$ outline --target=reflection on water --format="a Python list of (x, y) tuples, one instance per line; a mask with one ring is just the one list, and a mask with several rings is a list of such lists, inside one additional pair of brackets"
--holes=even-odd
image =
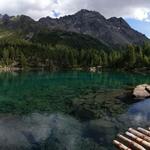
[(22, 117), (18, 116), (8, 116), (6, 115), (0, 118), (0, 149), (5, 150), (23, 150), (21, 149), (28, 150), (82, 150), (86, 148), (88, 150), (98, 150), (101, 146), (99, 142), (94, 141), (94, 137), (88, 137), (88, 134), (86, 133), (87, 123), (81, 123), (75, 119), (71, 117), (58, 114), (50, 114), (52, 115), (34, 113), (34, 114)]
[(131, 105), (127, 112), (121, 115), (111, 118), (109, 116), (103, 119), (88, 121), (90, 122), (86, 122), (86, 127), (84, 132), (85, 136), (91, 138), (97, 143), (102, 146), (99, 148), (102, 148), (106, 150), (110, 150), (115, 149), (112, 144), (112, 142), (115, 137), (118, 133), (124, 133), (127, 129), (131, 127), (134, 128), (141, 127), (148, 128), (150, 125), (150, 99), (147, 99), (135, 104)]
[(129, 108), (128, 114), (130, 117), (131, 115), (133, 119), (134, 117), (134, 120), (137, 124), (142, 122), (144, 126), (145, 125), (150, 125), (150, 99), (146, 99), (148, 100), (144, 100), (140, 102), (135, 104)]
[[(150, 77), (145, 75), (137, 75), (125, 73), (110, 72), (98, 73), (76, 72), (59, 72), (54, 73), (42, 72), (31, 72), (29, 73), (5, 73), (0, 74), (0, 142), (0, 149), (20, 150), (85, 150), (113, 150), (112, 140), (113, 140), (118, 132), (124, 132), (128, 127), (147, 126), (150, 122), (150, 101), (146, 100), (132, 105), (128, 109), (128, 105), (124, 105), (124, 102), (115, 99), (117, 94), (121, 94), (121, 89), (129, 85), (134, 85), (142, 83), (150, 83)], [(100, 113), (100, 119), (94, 120), (90, 120), (83, 122), (79, 121), (72, 116), (69, 116), (69, 109), (66, 103), (71, 100), (78, 102), (85, 106), (85, 108), (89, 108), (97, 114)], [(128, 111), (123, 114), (114, 112), (123, 112), (122, 109)], [(93, 104), (93, 100), (95, 100), (94, 106)], [(101, 112), (106, 112), (105, 115)], [(87, 107), (87, 101), (89, 102)], [(33, 113), (38, 112), (40, 113)]]
[(150, 105), (150, 100), (146, 100), (135, 104), (133, 104), (126, 113), (121, 115), (114, 118), (108, 117), (101, 119), (82, 122), (77, 121), (76, 119), (67, 115), (57, 114), (59, 113), (53, 114), (44, 114), (34, 113), (30, 115), (22, 116), (5, 115), (1, 115), (0, 120), (0, 149), (17, 150), (23, 149), (28, 150), (71, 150), (82, 150), (86, 148), (88, 150), (100, 150), (98, 149), (107, 150), (111, 150), (115, 149), (112, 144), (112, 140), (114, 139), (118, 132), (124, 132), (129, 127), (139, 127), (137, 126), (146, 127), (150, 124), (150, 116), (149, 118), (150, 111), (149, 107)]
[[(81, 135), (81, 124), (77, 121), (74, 119), (70, 117), (57, 114), (48, 115), (44, 114), (31, 114), (33, 115), (23, 117), (15, 116), (17, 117), (11, 116), (6, 116), (1, 117), (0, 122), (0, 148), (3, 149), (7, 149), (7, 148), (11, 149), (11, 150), (24, 148), (25, 149), (39, 149), (45, 146), (57, 144), (57, 146), (64, 146), (66, 150), (67, 149), (73, 149), (76, 145), (77, 141)], [(49, 143), (46, 143), (46, 140), (49, 141)], [(50, 142), (53, 140), (53, 143)]]
[(35, 113), (27, 116), (8, 116), (6, 115), (0, 118), (0, 149), (15, 150), (25, 149), (26, 150), (64, 150), (82, 150), (86, 148), (87, 150), (112, 149), (112, 139), (116, 133), (115, 124), (109, 120), (98, 120), (87, 122), (82, 123), (71, 117), (65, 115), (57, 114), (50, 114), (52, 115)]

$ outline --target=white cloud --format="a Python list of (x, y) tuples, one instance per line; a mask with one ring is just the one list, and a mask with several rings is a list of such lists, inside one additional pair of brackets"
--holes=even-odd
[(133, 17), (136, 19), (145, 21), (149, 21), (149, 20), (150, 15), (149, 17), (150, 9), (144, 8), (137, 8), (134, 10)]
[(150, 21), (150, 1), (148, 0), (0, 0), (0, 12), (3, 14), (8, 13), (6, 14), (12, 15), (23, 14), (28, 15), (35, 19), (39, 19), (41, 17), (45, 16), (49, 16), (54, 17), (54, 11), (61, 15), (61, 16), (75, 13), (76, 12), (83, 8), (85, 9), (94, 10), (98, 11), (106, 17), (108, 18), (113, 16), (120, 17), (128, 18), (132, 18), (145, 21)]
[(18, 15), (23, 14), (28, 15), (35, 19), (39, 19), (40, 17), (47, 16), (52, 16), (53, 18), (52, 14), (53, 15), (52, 11), (56, 8), (58, 4), (57, 5), (56, 0), (0, 0), (0, 13), (5, 14), (14, 15)]

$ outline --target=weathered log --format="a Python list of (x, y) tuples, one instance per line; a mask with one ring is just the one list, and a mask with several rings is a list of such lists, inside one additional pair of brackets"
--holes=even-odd
[(150, 149), (150, 143), (142, 139), (131, 133), (127, 131), (125, 134), (135, 141), (139, 144), (140, 144), (149, 149)]
[(150, 150), (150, 127), (149, 130), (147, 130), (143, 128), (139, 127), (138, 129), (137, 127), (137, 130), (131, 128), (130, 127), (126, 133), (125, 131), (125, 135), (118, 134), (118, 140), (115, 140), (114, 143), (119, 149), (128, 150), (128, 149), (137, 150)]
[(120, 134), (118, 134), (119, 139), (122, 140), (122, 141), (127, 143), (129, 147), (133, 148), (137, 150), (146, 150), (144, 147), (133, 141)]
[(140, 127), (136, 129), (139, 129), (137, 130), (148, 136), (150, 136), (150, 131), (147, 130)]
[(132, 150), (126, 146), (118, 141), (116, 140), (113, 141), (113, 142), (119, 149), (124, 150)]
[(144, 133), (141, 133), (134, 129), (130, 128), (129, 127), (129, 131), (133, 134), (149, 142), (150, 142), (150, 137), (147, 137), (149, 136), (142, 134)]

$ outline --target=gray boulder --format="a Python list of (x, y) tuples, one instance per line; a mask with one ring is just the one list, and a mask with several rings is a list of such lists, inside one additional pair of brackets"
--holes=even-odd
[(141, 84), (143, 85), (139, 85), (135, 87), (133, 91), (133, 95), (135, 98), (136, 99), (142, 99), (149, 98), (150, 96), (150, 85), (146, 84)]

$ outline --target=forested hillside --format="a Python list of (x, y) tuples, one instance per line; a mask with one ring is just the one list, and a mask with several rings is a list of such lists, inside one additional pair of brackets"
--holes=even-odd
[(86, 68), (96, 66), (101, 66), (105, 68), (114, 68), (129, 69), (145, 67), (150, 67), (150, 44), (146, 43), (142, 46), (135, 46), (131, 45), (121, 48), (115, 49), (108, 47), (104, 45), (98, 41), (90, 37), (74, 33), (58, 32), (54, 31), (50, 33), (40, 33), (34, 36), (29, 40), (22, 39), (11, 37), (11, 36), (0, 39), (0, 62), (1, 66), (6, 66), (24, 68), (43, 68), (51, 70), (61, 69), (80, 68)]
[(130, 70), (136, 68), (149, 67), (150, 63), (150, 48), (149, 39), (144, 35), (138, 32), (131, 28), (123, 18), (118, 18), (114, 17), (109, 19), (107, 19), (102, 15), (98, 12), (85, 10), (81, 10), (73, 15), (65, 16), (58, 19), (54, 19), (49, 17), (43, 18), (37, 21), (36, 21), (29, 17), (24, 15), (19, 16), (15, 16), (1, 15), (0, 22), (0, 64), (2, 69), (4, 67), (21, 69), (19, 68), (29, 69), (42, 68), (50, 70), (79, 68), (88, 69), (89, 67), (93, 67), (100, 66), (104, 68), (118, 68)]

